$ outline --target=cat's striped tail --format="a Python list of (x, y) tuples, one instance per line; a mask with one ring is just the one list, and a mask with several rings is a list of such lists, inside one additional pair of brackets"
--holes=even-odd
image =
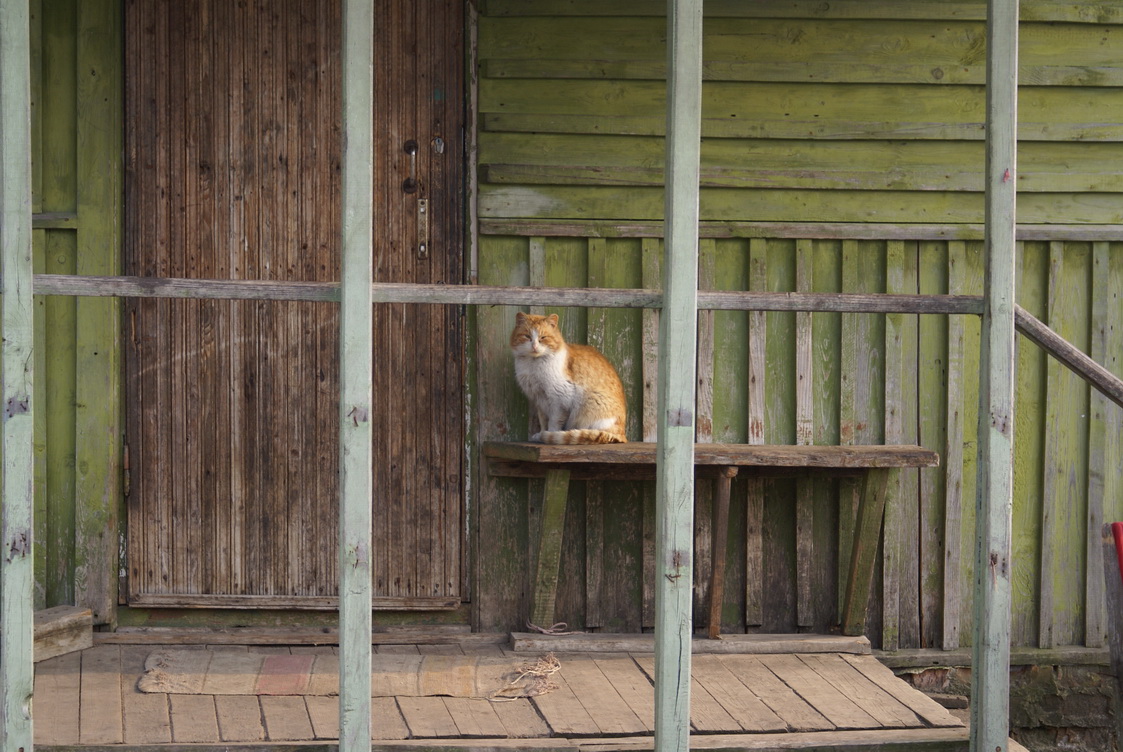
[(533, 439), (545, 444), (594, 444), (627, 443), (627, 439), (622, 435), (599, 429), (572, 429), (559, 431), (544, 431), (536, 435)]

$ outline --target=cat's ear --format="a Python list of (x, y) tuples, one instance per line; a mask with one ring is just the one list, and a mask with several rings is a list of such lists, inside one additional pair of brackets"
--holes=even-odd
[(520, 325), (524, 324), (527, 319), (527, 314), (519, 310), (516, 314), (516, 324)]
[(547, 319), (551, 325), (557, 326), (559, 322), (559, 318), (557, 314), (550, 314)]

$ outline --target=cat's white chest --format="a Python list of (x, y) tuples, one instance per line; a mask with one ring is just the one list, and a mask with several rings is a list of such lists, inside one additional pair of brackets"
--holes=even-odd
[(516, 379), (520, 387), (531, 401), (541, 409), (547, 405), (552, 408), (567, 410), (573, 405), (579, 396), (579, 387), (566, 376), (566, 356), (563, 352), (536, 358), (528, 357), (517, 357), (515, 363)]

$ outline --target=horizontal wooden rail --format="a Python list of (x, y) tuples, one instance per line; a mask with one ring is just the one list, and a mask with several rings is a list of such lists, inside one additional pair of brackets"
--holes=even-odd
[(252, 280), (218, 280), (117, 276), (112, 277), (100, 276), (50, 274), (35, 274), (33, 284), (34, 294), (49, 295), (95, 297), (214, 299), (247, 300), (274, 300), (340, 302), (340, 284), (332, 282), (279, 282)]
[[(278, 282), (251, 280), (204, 280), (200, 279), (36, 274), (32, 285), (36, 294), (51, 295), (197, 299), (272, 300), (339, 302), (339, 284), (331, 282)], [(654, 290), (595, 288), (559, 288), (377, 283), (373, 286), (373, 300), (380, 303), (403, 303), (656, 308), (662, 307), (662, 292)], [(936, 314), (982, 314), (982, 297), (970, 295), (916, 295), (727, 291), (698, 291), (699, 310), (732, 310)], [(1018, 330), (1119, 405), (1123, 407), (1123, 382), (1018, 305), (1014, 319)]]
[(967, 295), (930, 295), (831, 293), (717, 291), (698, 291), (698, 309), (705, 310), (796, 311), (853, 313), (982, 314), (982, 297)]
[[(981, 241), (985, 238), (983, 223), (920, 223), (912, 224), (837, 222), (786, 222), (702, 221), (699, 225), (699, 237), (722, 239), (774, 238), (841, 240), (850, 239), (879, 241), (896, 240), (950, 240)], [(662, 221), (514, 219), (482, 218), (479, 223), (480, 234), (528, 237), (540, 236), (547, 237), (662, 238), (664, 233)], [(1111, 242), (1123, 240), (1119, 225), (1086, 224), (1076, 225), (1042, 224), (1019, 224), (1016, 228), (1016, 240), (1023, 241)]]
[[(97, 296), (110, 297), (339, 302), (339, 284), (332, 282), (281, 282), (246, 280), (215, 280), (139, 277), (109, 277), (37, 274), (34, 278), (34, 293), (42, 295)], [(662, 293), (657, 290), (597, 288), (558, 288), (386, 283), (372, 285), (375, 303), (423, 303), (432, 304), (561, 306), (623, 308), (662, 308)], [(982, 305), (980, 296), (950, 295), (913, 295), (724, 291), (698, 291), (698, 308), (704, 310), (736, 310), (876, 313), (981, 314)]]
[(1123, 381), (1068, 342), (1042, 322), (1020, 306), (1015, 306), (1015, 325), (1018, 331), (1043, 349), (1119, 406), (1123, 407)]

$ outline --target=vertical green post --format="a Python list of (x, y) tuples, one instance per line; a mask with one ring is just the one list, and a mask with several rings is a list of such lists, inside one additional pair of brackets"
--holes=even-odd
[(689, 748), (690, 677), (692, 629), (694, 468), (693, 464), (698, 258), (699, 180), (702, 48), (702, 0), (668, 0), (668, 91), (667, 108), (664, 293), (659, 346), (656, 556), (655, 748), (657, 752), (684, 751)]
[[(92, 609), (95, 623), (116, 624), (117, 618), (122, 445), (120, 299), (109, 297), (79, 297), (76, 302), (75, 504), (75, 603)], [(78, 186), (77, 274), (106, 276), (122, 274), (123, 188), (123, 3), (113, 0), (85, 0), (77, 5), (78, 61), (77, 108)]]
[(988, 0), (985, 198), (986, 261), (981, 350), (975, 580), (971, 728), (971, 749), (1001, 752), (1008, 746), (1011, 595), (1011, 538), (1013, 489), (1015, 242), (1018, 2), (1009, 0)]
[(4, 752), (31, 750), (33, 741), (30, 700), (33, 686), (33, 568), (32, 539), (33, 479), (32, 351), (33, 347), (31, 144), (30, 117), (30, 59), (29, 4), (24, 0), (0, 0), (0, 135), (0, 306), (2, 342), (0, 349), (0, 367), (3, 464), (0, 563), (0, 705), (0, 729)]
[(342, 229), (340, 395), (340, 586), (340, 752), (370, 750), (371, 633), (372, 625), (372, 430), (371, 426), (373, 350), (372, 346), (373, 150), (373, 4), (366, 0), (344, 0), (342, 21), (343, 39), (343, 80)]

